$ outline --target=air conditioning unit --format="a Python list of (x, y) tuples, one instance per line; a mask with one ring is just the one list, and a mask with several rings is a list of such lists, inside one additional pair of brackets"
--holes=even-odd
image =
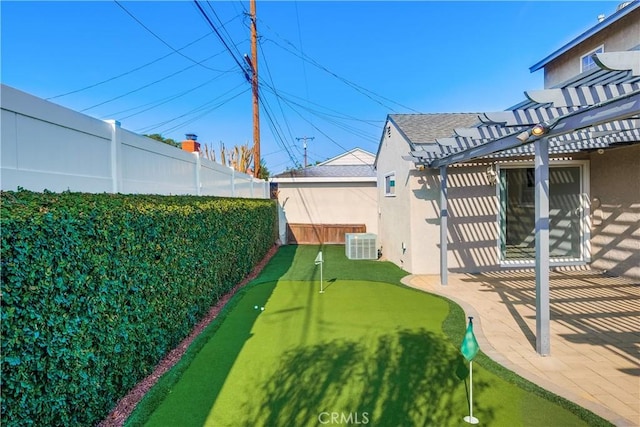
[(368, 233), (345, 233), (345, 251), (348, 259), (357, 260), (373, 260), (377, 259), (377, 255), (376, 234)]

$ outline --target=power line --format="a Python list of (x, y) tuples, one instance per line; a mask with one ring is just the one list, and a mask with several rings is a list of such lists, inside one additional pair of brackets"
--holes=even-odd
[[(273, 79), (267, 58), (261, 44), (259, 45), (262, 57), (262, 61), (267, 71), (267, 75), (271, 83), (271, 87), (275, 95), (276, 91)], [(284, 113), (284, 110), (280, 101), (280, 97), (276, 95), (276, 100), (287, 131), (289, 136), (290, 140), (293, 140), (293, 136), (290, 125)], [(284, 138), (282, 141), (283, 144), (288, 144)]]
[[(237, 89), (245, 84), (240, 82), (240, 84), (221, 95), (214, 99), (210, 100), (187, 112), (167, 120), (147, 126), (143, 128), (137, 129), (136, 132), (147, 133), (152, 130), (153, 130), (177, 120), (198, 112), (207, 107), (212, 103), (236, 89)], [(225, 100), (219, 104), (214, 107), (214, 109), (220, 106), (246, 92), (250, 89), (247, 88), (240, 92)], [(209, 112), (213, 110), (206, 110)]]
[(209, 70), (218, 72), (219, 71), (204, 65), (202, 63), (206, 61), (197, 61), (190, 57), (184, 54), (177, 49), (176, 49), (164, 40), (150, 29), (121, 4), (118, 0), (114, 0), (117, 5), (121, 8), (132, 18), (140, 25), (162, 43), (176, 53), (193, 63)]
[(245, 68), (236, 57), (222, 36), (208, 16), (197, 0), (193, 0), (196, 6), (201, 14), (222, 43), (230, 54), (242, 72), (244, 76), (247, 81), (251, 81), (246, 69)]
[[(223, 31), (231, 42), (231, 44), (235, 50), (238, 57), (242, 57), (242, 55), (237, 47), (237, 45), (233, 40), (226, 27), (226, 24), (224, 24), (211, 4), (210, 0), (206, 0), (206, 2), (209, 7), (209, 8), (217, 20), (220, 24), (221, 31)], [(245, 14), (246, 16), (246, 11)]]
[[(303, 115), (295, 108), (298, 107), (318, 117), (331, 124), (359, 137), (370, 140), (374, 143), (378, 143), (371, 136), (360, 129), (348, 125), (343, 121), (347, 120), (361, 122), (374, 128), (379, 131), (382, 121), (361, 120), (348, 116), (340, 116), (324, 113), (310, 108), (292, 100), (284, 97), (273, 88), (267, 86), (278, 99), (284, 101), (289, 108), (301, 117)], [(342, 121), (338, 121), (333, 119), (342, 119)], [(308, 120), (309, 124), (314, 122)]]
[[(83, 109), (79, 112), (84, 112), (113, 101), (122, 98), (126, 96), (144, 89), (175, 76), (184, 72), (196, 66), (195, 64), (194, 64), (170, 74), (150, 83), (144, 85), (135, 89), (107, 100)], [(217, 56), (216, 54), (204, 60), (212, 59), (212, 57)]]
[(189, 89), (178, 94), (163, 98), (159, 100), (139, 106), (127, 109), (127, 110), (105, 115), (107, 117), (115, 117), (119, 114), (140, 108), (150, 105), (150, 107), (131, 114), (123, 117), (119, 117), (119, 120), (124, 120), (135, 116), (142, 113), (158, 107), (167, 103), (175, 100), (190, 93), (207, 85), (221, 77), (220, 75)]
[(291, 152), (290, 147), (284, 141), (284, 139), (277, 130), (274, 120), (268, 107), (265, 103), (264, 97), (260, 97), (258, 101), (262, 104), (264, 112), (267, 116), (270, 127), (275, 138), (280, 141), (281, 146), (287, 151), (289, 158), (295, 166), (300, 167), (300, 165)]
[[(334, 77), (375, 102), (390, 110), (395, 111), (394, 108), (384, 104), (379, 100), (384, 100), (408, 110), (417, 113), (421, 112), (378, 94), (355, 83), (335, 73), (308, 56), (303, 52), (295, 52), (279, 43), (273, 39), (267, 39), (277, 46), (295, 56), (302, 59)], [(297, 51), (298, 50), (293, 43), (284, 38), (270, 28), (267, 23), (262, 23), (265, 27), (269, 29), (283, 41)], [(376, 100), (374, 97), (380, 98)]]
[[(101, 85), (115, 80), (140, 70), (156, 63), (170, 56), (175, 54), (177, 52), (171, 52), (163, 56), (145, 64), (123, 73), (112, 77), (107, 79), (85, 87), (61, 94), (51, 97), (45, 99), (50, 100), (62, 97), (87, 90)], [(192, 45), (209, 36), (209, 34), (205, 34), (205, 35), (193, 41), (178, 49), (178, 51), (182, 50)], [(219, 70), (215, 70), (218, 71), (223, 72), (225, 71)]]
[(213, 111), (222, 106), (228, 102), (234, 99), (247, 92), (250, 89), (246, 89), (210, 108), (205, 111), (201, 114), (193, 118), (186, 121), (180, 123), (170, 128), (165, 128), (160, 132), (163, 133), (170, 132), (186, 125), (192, 123), (201, 118), (204, 117)]

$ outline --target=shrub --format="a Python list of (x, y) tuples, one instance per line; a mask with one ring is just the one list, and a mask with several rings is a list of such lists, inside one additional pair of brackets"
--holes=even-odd
[(1, 414), (5, 425), (92, 425), (104, 418), (117, 401), (150, 372), (166, 353), (178, 344), (216, 301), (244, 277), (275, 243), (277, 229), (276, 203), (269, 200), (215, 198), (211, 197), (91, 194), (69, 193), (36, 193), (20, 191), (1, 193), (2, 340), (1, 345), (2, 388)]

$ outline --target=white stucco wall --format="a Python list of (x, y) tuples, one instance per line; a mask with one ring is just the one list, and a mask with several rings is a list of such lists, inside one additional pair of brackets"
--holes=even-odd
[[(388, 147), (380, 162), (382, 166), (396, 171), (396, 197), (384, 197), (384, 173), (379, 171), (380, 222), (379, 241), (383, 248), (383, 256), (413, 274), (440, 274), (440, 178), (438, 169), (417, 170), (409, 161), (394, 162), (386, 157), (392, 150)], [(487, 181), (485, 166), (448, 167), (448, 207), (449, 215), (447, 260), (449, 272), (479, 272), (499, 269), (497, 246), (498, 237), (496, 188)], [(401, 249), (404, 242), (407, 249)], [(399, 154), (395, 159), (401, 159)]]
[(488, 164), (464, 165), (448, 168), (448, 205), (449, 215), (448, 238), (448, 266), (450, 272), (458, 272), (473, 273), (500, 269), (498, 255), (498, 200), (495, 185), (489, 182), (486, 173)]
[[(411, 200), (413, 196), (410, 183), (410, 171), (415, 169), (412, 163), (402, 159), (409, 151), (409, 146), (393, 126), (390, 135), (385, 134), (379, 148), (377, 159), (376, 170), (378, 182), (378, 204), (379, 208), (378, 227), (378, 244), (382, 251), (382, 257), (409, 272), (413, 271), (412, 226)], [(395, 173), (395, 196), (385, 196), (385, 176), (390, 173)]]
[(378, 228), (377, 213), (377, 193), (375, 181), (363, 182), (336, 181), (330, 182), (321, 182), (300, 178), (294, 183), (278, 182), (278, 200), (283, 209), (287, 223), (318, 224), (365, 224), (367, 232), (376, 233)]
[(592, 267), (608, 271), (614, 274), (640, 280), (640, 145), (604, 151), (603, 155), (594, 152), (591, 156), (591, 221), (592, 225), (591, 236)]

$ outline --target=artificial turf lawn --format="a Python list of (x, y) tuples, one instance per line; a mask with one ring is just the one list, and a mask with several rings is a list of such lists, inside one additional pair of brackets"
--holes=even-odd
[[(451, 320), (451, 302), (397, 284), (405, 273), (391, 264), (373, 261), (352, 261), (345, 258), (343, 246), (324, 246), (325, 293), (319, 294), (319, 273), (313, 261), (319, 247), (293, 246), (282, 248), (257, 278), (234, 297), (227, 310), (208, 329), (185, 361), (155, 387), (165, 391), (151, 392), (130, 420), (130, 426), (146, 421), (148, 426), (301, 426), (322, 425), (333, 419), (377, 426), (430, 426), (467, 425), (461, 419), (468, 414), (467, 391), (468, 365), (459, 353), (459, 342), (452, 342), (443, 331), (443, 324)], [(531, 425), (558, 426), (590, 425), (559, 404), (505, 380), (479, 363), (474, 363), (474, 414), (482, 425), (503, 426)], [(465, 327), (463, 316), (458, 316), (460, 338)]]

